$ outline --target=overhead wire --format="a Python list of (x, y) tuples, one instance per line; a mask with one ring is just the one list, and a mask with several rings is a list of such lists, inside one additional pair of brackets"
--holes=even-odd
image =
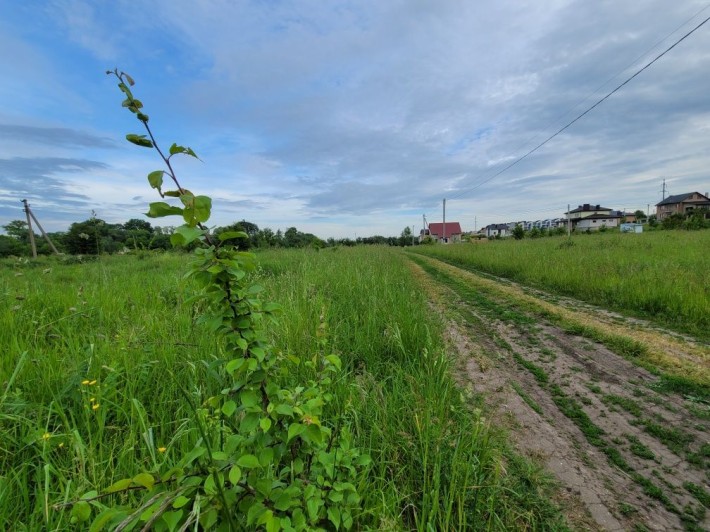
[(620, 84), (588, 108), (533, 148), (488, 178), (478, 183), (474, 186), (466, 189), (447, 199), (456, 199), (467, 193), (477, 189), (496, 178), (528, 157), (566, 130), (593, 110), (647, 69), (663, 57), (677, 46), (709, 21), (710, 17), (707, 17), (692, 29), (686, 33), (680, 38)]

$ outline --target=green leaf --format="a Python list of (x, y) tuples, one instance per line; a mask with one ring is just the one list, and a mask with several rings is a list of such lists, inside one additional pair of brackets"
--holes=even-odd
[(194, 215), (198, 222), (206, 222), (210, 218), (212, 202), (211, 198), (207, 196), (202, 195), (194, 196), (194, 207), (195, 213)]
[(152, 148), (153, 144), (151, 140), (147, 139), (145, 135), (127, 134), (126, 139), (130, 142), (136, 145), (143, 147)]
[(176, 247), (186, 246), (200, 237), (205, 234), (205, 230), (195, 227), (191, 227), (187, 225), (182, 225), (175, 229), (175, 231), (170, 238), (171, 244)]
[(255, 455), (251, 454), (247, 454), (242, 456), (237, 460), (236, 464), (243, 468), (256, 468), (260, 467), (259, 460)]
[(261, 428), (263, 432), (268, 432), (270, 428), (272, 423), (270, 419), (268, 418), (262, 418), (259, 423)]
[(112, 493), (125, 490), (132, 484), (132, 479), (123, 479), (116, 482), (107, 488), (106, 493)]
[(224, 403), (224, 404), (221, 409), (222, 413), (226, 416), (232, 416), (236, 410), (237, 406), (235, 402), (231, 400)]
[(181, 215), (184, 210), (178, 207), (172, 206), (167, 203), (163, 202), (155, 202), (150, 204), (149, 212), (145, 215), (152, 218), (163, 217), (173, 215)]
[(167, 511), (163, 513), (161, 517), (168, 527), (168, 530), (171, 532), (175, 530), (179, 524), (181, 520), (183, 515), (183, 510), (177, 511)]
[(167, 191), (163, 193), (164, 195), (165, 196), (170, 197), (174, 197), (178, 198), (180, 197), (182, 193), (178, 190), (173, 190), (175, 191)]
[(314, 497), (307, 500), (307, 508), (309, 516), (310, 521), (313, 522), (317, 521), (318, 517), (318, 509), (319, 511), (321, 501)]
[(218, 491), (214, 478), (214, 474), (209, 474), (205, 480), (204, 485), (204, 491), (209, 495), (215, 495)]
[(259, 400), (257, 393), (253, 390), (243, 390), (240, 394), (240, 398), (242, 405), (246, 408), (252, 407), (258, 404)]
[(86, 521), (90, 518), (91, 512), (91, 508), (88, 502), (81, 500), (73, 505), (71, 513), (71, 517), (73, 522), (77, 522), (81, 523)]
[(336, 529), (339, 529), (341, 519), (340, 518), (340, 512), (338, 508), (334, 506), (328, 508), (327, 512), (329, 520), (333, 523)]
[(100, 513), (94, 520), (89, 528), (89, 532), (100, 532), (107, 525), (112, 521), (121, 519), (126, 514), (114, 508), (110, 508)]
[(197, 446), (181, 460), (181, 465), (186, 466), (190, 465), (193, 461), (205, 454), (207, 449), (201, 446)]
[(173, 501), (172, 506), (174, 509), (178, 509), (183, 507), (189, 503), (192, 500), (187, 497), (180, 495), (182, 496), (179, 496)]
[(292, 423), (288, 429), (288, 434), (287, 443), (304, 432), (307, 428), (303, 425), (298, 423)]
[(184, 153), (187, 149), (182, 146), (179, 146), (175, 143), (173, 143), (169, 149), (170, 154), (173, 155), (180, 153)]
[(274, 502), (274, 508), (281, 511), (286, 511), (291, 506), (293, 502), (293, 498), (289, 494), (282, 492), (278, 498)]
[(284, 403), (280, 403), (282, 404), (277, 405), (275, 409), (276, 413), (286, 416), (292, 416), (293, 414), (293, 408), (289, 405)]
[(253, 524), (256, 520), (259, 517), (263, 514), (266, 508), (261, 502), (256, 502), (252, 504), (247, 513), (247, 525), (249, 526)]
[(329, 362), (339, 370), (341, 370), (341, 359), (336, 355), (332, 354), (325, 357), (328, 362)]
[(241, 231), (226, 231), (219, 234), (218, 237), (220, 241), (224, 241), (232, 239), (245, 239), (249, 237), (245, 232)]
[(262, 466), (265, 467), (270, 464), (273, 460), (274, 456), (274, 449), (271, 447), (264, 447), (259, 454), (259, 461)]
[(153, 476), (149, 473), (143, 472), (133, 477), (132, 481), (136, 484), (144, 487), (149, 490), (154, 486), (155, 480)]
[(260, 524), (264, 524), (267, 532), (278, 532), (281, 528), (280, 519), (274, 515), (272, 510), (267, 510), (260, 518), (258, 522)]
[(252, 431), (258, 426), (260, 417), (258, 413), (253, 412), (246, 415), (242, 420), (240, 424), (240, 430), (243, 433), (247, 433)]
[(234, 465), (230, 470), (228, 476), (229, 480), (233, 485), (237, 485), (242, 475), (241, 468), (236, 465)]
[(163, 177), (164, 171), (162, 170), (152, 171), (148, 176), (149, 183), (152, 188), (160, 190), (163, 184)]
[(236, 358), (238, 359), (233, 359), (228, 362), (225, 367), (226, 371), (231, 374), (238, 370), (246, 363), (246, 359), (242, 358)]

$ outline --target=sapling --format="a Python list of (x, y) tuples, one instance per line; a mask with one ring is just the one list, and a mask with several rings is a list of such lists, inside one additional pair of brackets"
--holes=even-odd
[[(352, 446), (343, 412), (335, 423), (323, 418), (324, 408), (332, 397), (329, 389), (342, 372), (340, 358), (327, 352), (326, 323), (319, 325), (320, 351), (305, 357), (277, 353), (267, 340), (265, 326), (274, 321), (280, 307), (259, 298), (262, 287), (249, 281), (257, 261), (253, 254), (239, 250), (234, 243), (248, 236), (237, 230), (213, 235), (206, 224), (211, 217), (212, 201), (208, 196), (194, 194), (179, 182), (172, 161), (177, 154), (198, 158), (193, 149), (173, 143), (166, 151), (160, 147), (151, 129), (141, 101), (133, 95), (134, 80), (117, 69), (106, 73), (115, 77), (124, 96), (123, 104), (141, 123), (144, 133), (126, 135), (126, 139), (137, 146), (155, 150), (162, 160), (163, 168), (148, 173), (148, 183), (165, 201), (150, 203), (147, 217), (181, 216), (184, 223), (171, 236), (172, 245), (194, 247), (195, 260), (188, 274), (202, 290), (191, 300), (202, 302), (200, 321), (214, 336), (224, 353), (222, 363), (224, 386), (221, 394), (197, 404), (186, 391), (181, 392), (194, 413), (192, 420), (200, 435), (198, 442), (167, 471), (137, 471), (133, 477), (119, 480), (99, 493), (91, 491), (72, 504), (72, 522), (92, 521), (91, 529), (220, 530), (266, 529), (270, 531), (352, 528), (361, 500), (356, 487), (371, 459)], [(312, 377), (306, 382), (293, 382), (292, 371), (299, 366)]]

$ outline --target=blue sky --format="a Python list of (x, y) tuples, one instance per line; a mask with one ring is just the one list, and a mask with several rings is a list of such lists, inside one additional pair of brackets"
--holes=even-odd
[[(441, 198), (447, 198), (447, 220), (460, 221), (465, 231), (491, 223), (562, 216), (567, 204), (598, 203), (614, 209), (645, 209), (661, 200), (661, 182), (665, 178), (670, 194), (710, 190), (710, 22), (587, 116), (519, 164), (487, 183), (482, 182), (550, 135), (709, 15), (709, 3), (688, 0), (673, 2), (651, 0), (514, 2), (445, 0), (277, 1), (166, 1), (0, 0), (0, 188), (0, 225), (23, 217), (20, 200), (26, 197), (47, 230), (62, 230), (94, 213), (111, 223), (141, 217), (155, 197), (144, 176), (160, 167), (154, 154), (126, 143), (124, 134), (139, 131), (140, 124), (120, 106), (121, 95), (105, 71), (117, 67), (131, 74), (160, 143), (190, 145), (203, 161), (181, 160), (176, 170), (187, 188), (214, 198), (213, 224), (224, 225), (244, 218), (274, 230), (291, 226), (325, 237), (398, 235), (405, 226), (420, 227), (422, 213), (432, 222), (441, 220)], [(179, 220), (159, 219), (157, 225), (177, 225)]]

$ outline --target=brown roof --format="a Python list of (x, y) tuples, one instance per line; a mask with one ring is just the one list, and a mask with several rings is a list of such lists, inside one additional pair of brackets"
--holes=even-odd
[[(459, 222), (446, 222), (446, 235), (447, 237), (451, 236), (455, 234), (461, 234), (462, 230)], [(439, 236), (440, 237), (444, 235), (444, 223), (429, 223), (430, 234)]]

